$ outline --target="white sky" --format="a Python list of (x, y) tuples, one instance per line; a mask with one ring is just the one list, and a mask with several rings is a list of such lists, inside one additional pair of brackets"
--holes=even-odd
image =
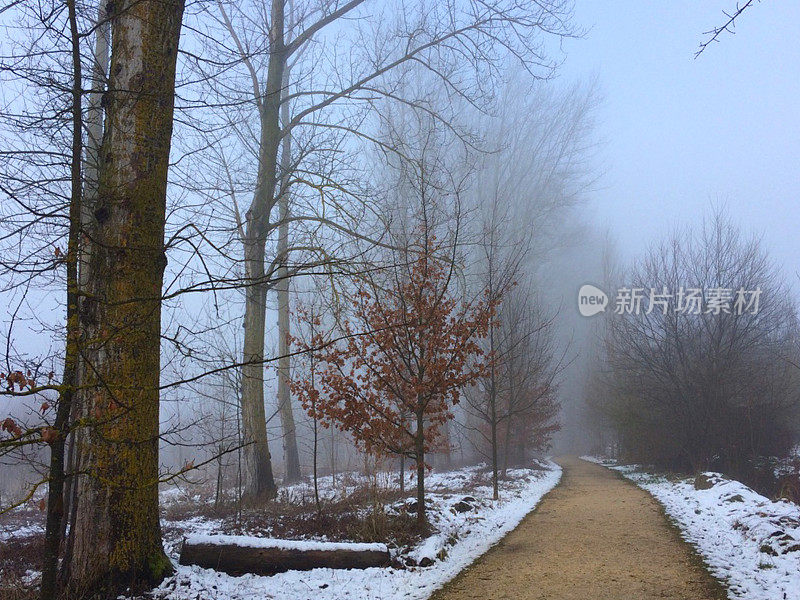
[(798, 191), (800, 187), (800, 40), (800, 2), (786, 0), (756, 3), (737, 22), (736, 35), (724, 35), (695, 61), (694, 54), (706, 31), (726, 20), (721, 11), (735, 8), (735, 0), (648, 2), (633, 0), (576, 0), (575, 23), (588, 31), (583, 39), (564, 42), (566, 57), (560, 76), (566, 80), (597, 77), (602, 99), (598, 112), (599, 132), (603, 141), (599, 151), (605, 174), (594, 197), (593, 215), (611, 229), (625, 258), (631, 256), (673, 227), (698, 221), (714, 201), (724, 201), (735, 221), (761, 235), (773, 256), (782, 264), (795, 289), (800, 290), (800, 256)]

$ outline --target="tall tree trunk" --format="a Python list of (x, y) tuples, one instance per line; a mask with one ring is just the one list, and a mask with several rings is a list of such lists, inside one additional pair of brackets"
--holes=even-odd
[(173, 569), (162, 548), (158, 506), (160, 338), (161, 294), (166, 257), (164, 251), (167, 176), (173, 117), (176, 60), (184, 0), (121, 0), (113, 5), (111, 63), (97, 202), (93, 214), (93, 240), (89, 266), (92, 275), (87, 300), (79, 310), (86, 361), (82, 362), (81, 383), (90, 391), (80, 412), (88, 424), (80, 440), (81, 469), (87, 474), (79, 479), (75, 526), (71, 529), (72, 553), (65, 579), (73, 597), (89, 592), (111, 596), (128, 588), (143, 589), (158, 582)]
[[(102, 99), (106, 89), (110, 52), (110, 23), (107, 17), (105, 0), (99, 0), (91, 76), (91, 90), (88, 96), (88, 103), (85, 120), (86, 142), (83, 159), (84, 163), (84, 177), (80, 207), (80, 233), (78, 239), (78, 303), (84, 302), (81, 293), (88, 290), (90, 279), (90, 262), (93, 213), (98, 196), (98, 182), (100, 163), (100, 153), (103, 135), (104, 110), (102, 104)], [(75, 519), (77, 466), (81, 461), (77, 454), (81, 446), (75, 439), (82, 434), (78, 428), (71, 433), (69, 441), (68, 462), (65, 485), (65, 510), (69, 517), (63, 521), (62, 538), (66, 530), (67, 524), (74, 527)], [(78, 380), (72, 404), (73, 422), (80, 414), (81, 400), (84, 394), (80, 380), (81, 366), (76, 367)], [(68, 563), (71, 553), (71, 547), (68, 542), (64, 558)], [(79, 354), (77, 360), (79, 364), (83, 361)]]
[[(498, 450), (497, 427), (498, 423), (497, 414), (496, 373), (494, 358), (490, 366), (489, 412), (490, 419), (491, 447), (492, 463), (492, 477), (493, 497), (494, 501), (499, 499), (498, 468)], [(495, 349), (494, 336), (494, 327), (490, 323), (489, 333), (490, 347), (490, 351), (493, 355)]]
[(214, 507), (218, 508), (220, 504), (221, 495), (221, 489), (223, 481), (223, 459), (225, 448), (223, 444), (218, 445), (217, 470), (215, 492)]
[(441, 425), (442, 436), (444, 465), (446, 469), (450, 469), (452, 466), (452, 450), (450, 430), (450, 421), (446, 421)]
[(334, 491), (336, 488), (336, 430), (334, 427), (330, 427), (330, 468), (332, 479), (332, 484)]
[(318, 422), (316, 418), (314, 418), (313, 423), (313, 477), (315, 501), (318, 514), (321, 513), (321, 505), (319, 493), (318, 466), (318, 448), (319, 444), (318, 427)]
[(236, 491), (236, 504), (235, 523), (239, 525), (242, 507), (243, 485), (243, 474), (242, 461), (243, 463), (242, 451), (243, 443), (241, 427), (241, 414), (239, 409), (237, 407), (236, 416), (236, 429), (237, 451)]
[(283, 74), (286, 64), (286, 48), (284, 42), (284, 0), (272, 0), (271, 10), (270, 39), (271, 44), (266, 87), (263, 98), (259, 100), (260, 124), (259, 162), (256, 189), (252, 203), (245, 216), (244, 251), (247, 291), (245, 301), (242, 397), (242, 422), (244, 446), (244, 495), (248, 502), (257, 503), (275, 495), (276, 491), (267, 441), (264, 401), (264, 346), (267, 282), (265, 276), (265, 253), (270, 224), (270, 216), (275, 200), (278, 152), (281, 143), (280, 110)]
[[(296, 434), (296, 428), (291, 398), (289, 381), (290, 377), (290, 346), (289, 342), (290, 330), (289, 297), (289, 281), (286, 277), (286, 269), (281, 267), (278, 276), (284, 278), (276, 285), (278, 300), (278, 329), (279, 337), (278, 350), (279, 354), (278, 375), (278, 400), (281, 420), (285, 466), (286, 471), (285, 482), (296, 482), (302, 478)], [(280, 239), (285, 239), (289, 235), (282, 231), (279, 235), (279, 253), (282, 245)], [(282, 204), (287, 201), (281, 200)]]
[[(277, 293), (278, 307), (278, 399), (282, 428), (286, 482), (295, 482), (302, 478), (296, 434), (296, 429), (290, 391), (290, 322), (288, 265), (289, 253), (288, 247), (290, 202), (289, 183), (291, 167), (291, 135), (287, 133), (283, 139), (281, 159), (281, 167), (282, 181), (279, 200), (279, 219), (277, 253), (279, 264), (275, 288)], [(281, 121), (284, 128), (289, 126), (289, 103), (283, 103), (281, 107)], [(287, 94), (289, 79), (289, 70), (287, 66), (283, 74), (282, 96)]]
[(82, 85), (80, 43), (75, 0), (67, 0), (67, 5), (72, 57), (72, 137), (71, 160), (71, 195), (69, 213), (69, 230), (66, 260), (67, 274), (66, 281), (67, 321), (66, 326), (67, 336), (63, 377), (54, 426), (55, 436), (50, 443), (50, 459), (45, 537), (40, 595), (41, 600), (55, 600), (57, 593), (58, 562), (62, 539), (64, 513), (65, 449), (77, 379), (79, 347), (78, 298), (78, 243), (79, 237), (82, 188), (81, 175), (82, 145)]
[(512, 430), (511, 417), (507, 415), (506, 419), (505, 436), (504, 442), (503, 463), (503, 478), (507, 477), (507, 474), (509, 462), (509, 457), (511, 445), (511, 432)]
[(499, 497), (498, 468), (498, 452), (497, 429), (497, 422), (495, 416), (495, 405), (492, 401), (491, 408), (491, 437), (492, 471), (492, 477), (493, 499), (498, 501)]
[[(492, 477), (493, 499), (498, 501), (499, 497), (498, 472), (498, 449), (497, 428), (498, 424), (497, 409), (497, 381), (495, 353), (496, 349), (495, 336), (495, 327), (494, 322), (490, 320), (489, 329), (489, 348), (490, 362), (488, 407), (489, 411), (491, 443), (492, 467)], [(488, 259), (488, 297), (495, 299), (494, 272), (494, 246), (492, 242)]]
[(266, 287), (263, 281), (264, 275), (264, 247), (257, 242), (245, 249), (248, 269), (248, 279), (252, 282), (247, 286), (244, 325), (244, 364), (242, 370), (242, 425), (244, 473), (243, 492), (245, 501), (250, 504), (256, 504), (273, 497), (276, 491), (267, 437), (264, 398), (264, 344), (266, 309)]
[[(315, 501), (318, 514), (321, 514), (321, 505), (319, 493), (318, 466), (319, 436), (319, 424), (316, 409), (316, 401), (312, 399), (313, 425), (313, 478)], [(310, 365), (311, 383), (313, 389), (315, 385), (315, 366), (314, 353), (310, 353)], [(312, 320), (311, 331), (311, 339), (314, 339), (315, 333), (315, 329)]]
[(91, 79), (91, 90), (88, 96), (88, 103), (86, 115), (86, 145), (84, 159), (84, 171), (85, 177), (81, 210), (81, 238), (79, 242), (80, 254), (78, 271), (80, 289), (86, 289), (90, 280), (90, 262), (91, 246), (90, 242), (93, 214), (98, 197), (101, 144), (103, 140), (103, 114), (102, 99), (106, 89), (109, 62), (110, 26), (106, 10), (107, 4), (105, 0), (99, 1)]

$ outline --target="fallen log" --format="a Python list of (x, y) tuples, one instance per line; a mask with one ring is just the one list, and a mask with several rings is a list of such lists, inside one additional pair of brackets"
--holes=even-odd
[(195, 565), (220, 571), (233, 575), (248, 573), (268, 575), (294, 570), (307, 570), (323, 567), (341, 569), (362, 569), (372, 567), (384, 567), (390, 565), (390, 556), (386, 544), (344, 543), (287, 540), (241, 536), (212, 535), (193, 535), (184, 540), (179, 561), (180, 565)]

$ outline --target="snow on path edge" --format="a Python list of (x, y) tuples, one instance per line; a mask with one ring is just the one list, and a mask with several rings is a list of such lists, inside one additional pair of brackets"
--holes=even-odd
[(517, 489), (505, 490), (505, 494), (485, 512), (479, 515), (465, 514), (460, 538), (449, 550), (447, 557), (429, 567), (404, 569), (386, 568), (372, 568), (361, 570), (317, 569), (309, 571), (292, 571), (272, 576), (245, 575), (237, 577), (195, 566), (176, 566), (176, 575), (166, 581), (154, 591), (153, 597), (165, 600), (245, 600), (261, 599), (305, 600), (380, 600), (401, 598), (405, 600), (424, 600), (462, 571), (514, 529), (538, 504), (544, 495), (559, 483), (563, 471), (555, 462), (546, 461), (547, 470)]
[(788, 551), (774, 533), (779, 530), (794, 540), (800, 540), (800, 507), (786, 501), (771, 501), (738, 481), (729, 479), (717, 473), (705, 473), (716, 483), (708, 489), (695, 489), (693, 479), (672, 480), (643, 471), (636, 465), (616, 466), (616, 461), (583, 455), (582, 459), (617, 471), (654, 497), (680, 530), (684, 539), (692, 545), (705, 561), (709, 571), (725, 585), (732, 600), (800, 600), (800, 551)]

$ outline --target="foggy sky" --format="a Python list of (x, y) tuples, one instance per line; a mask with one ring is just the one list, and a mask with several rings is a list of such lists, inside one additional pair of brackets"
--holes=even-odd
[(596, 78), (602, 99), (597, 110), (598, 134), (602, 141), (598, 149), (604, 172), (597, 190), (591, 195), (590, 218), (610, 228), (623, 258), (629, 259), (673, 227), (691, 224), (709, 213), (712, 201), (726, 204), (734, 221), (763, 236), (766, 247), (783, 268), (793, 288), (799, 291), (800, 164), (800, 42), (796, 31), (800, 25), (800, 2), (764, 2), (753, 5), (737, 22), (735, 35), (724, 34), (697, 59), (693, 57), (706, 31), (725, 22), (722, 11), (735, 9), (735, 0), (674, 1), (661, 3), (633, 1), (576, 1), (575, 24), (587, 31), (583, 39), (565, 41), (561, 79)]

